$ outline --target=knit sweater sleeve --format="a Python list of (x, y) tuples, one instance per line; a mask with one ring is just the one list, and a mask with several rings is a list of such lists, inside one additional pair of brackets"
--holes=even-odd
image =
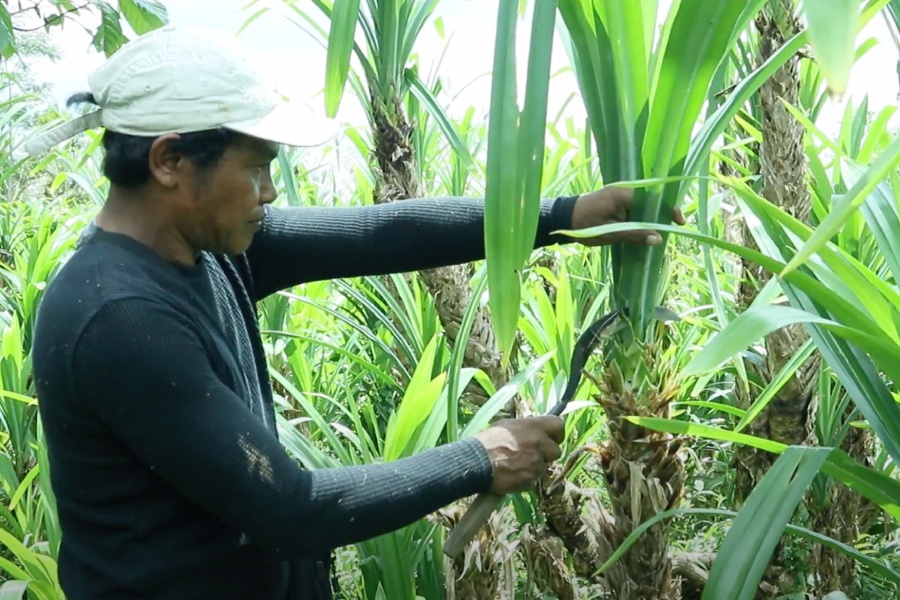
[(483, 446), (472, 438), (431, 449), (410, 457), (385, 463), (306, 471), (290, 458), (275, 437), (230, 389), (220, 381), (207, 357), (198, 333), (178, 312), (160, 302), (131, 297), (106, 303), (79, 338), (74, 357), (75, 388), (81, 397), (147, 466), (179, 491), (256, 541), (290, 558), (313, 555), (401, 528), (456, 500), (489, 489), (493, 467)]
[[(247, 254), (254, 281), (255, 297), (261, 299), (274, 292), (310, 281), (416, 271), (470, 262), (484, 258), (484, 201), (478, 198), (444, 197), (406, 200), (385, 204), (360, 207), (302, 207), (283, 208), (269, 207), (262, 229), (256, 236)], [(534, 248), (569, 242), (570, 238), (551, 232), (570, 227), (576, 196), (542, 200)]]

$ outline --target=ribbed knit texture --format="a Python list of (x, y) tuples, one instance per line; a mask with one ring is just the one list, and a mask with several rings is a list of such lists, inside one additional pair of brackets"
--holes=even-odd
[(257, 374), (250, 336), (238, 303), (238, 297), (247, 298), (247, 293), (231, 262), (226, 260), (219, 261), (207, 251), (201, 254), (202, 267), (206, 269), (212, 295), (222, 331), (234, 352), (239, 369), (231, 375), (241, 384), (237, 394), (246, 400), (248, 406), (274, 434), (277, 434), (274, 418), (273, 406), (266, 406), (262, 391), (263, 384)]
[[(255, 283), (255, 294), (258, 299), (298, 283), (330, 279), (415, 271), (479, 260), (485, 257), (483, 200), (451, 197), (406, 200), (366, 207), (314, 207), (270, 209), (262, 231), (248, 253)], [(556, 230), (570, 228), (576, 196), (542, 200), (535, 248), (572, 241), (564, 236), (551, 234)]]
[[(397, 462), (306, 472), (282, 449), (274, 429), (274, 410), (254, 304), (260, 297), (305, 281), (429, 268), (483, 258), (481, 204), (468, 199), (439, 199), (356, 209), (272, 209), (246, 257), (203, 256), (194, 267), (174, 266), (132, 239), (94, 228), (49, 285), (39, 308), (33, 344), (34, 374), (63, 535), (58, 572), (68, 600), (150, 598), (216, 600), (314, 598), (313, 558), (326, 556), (332, 549), (401, 528), (454, 501), (489, 488), (492, 468), (483, 446), (471, 439), (443, 446)], [(549, 231), (569, 225), (572, 201), (544, 202), (536, 246), (552, 243)]]

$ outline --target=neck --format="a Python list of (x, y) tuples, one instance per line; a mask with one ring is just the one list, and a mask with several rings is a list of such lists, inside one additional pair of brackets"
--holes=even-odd
[(132, 191), (112, 188), (104, 206), (95, 218), (96, 225), (106, 231), (128, 236), (149, 247), (166, 260), (188, 266), (196, 265), (197, 253), (176, 226), (170, 215), (163, 209), (161, 199), (148, 197), (139, 191)]

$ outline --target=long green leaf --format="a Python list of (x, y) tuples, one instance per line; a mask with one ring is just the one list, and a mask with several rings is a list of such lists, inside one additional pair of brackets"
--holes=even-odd
[(539, 216), (539, 207), (544, 165), (547, 108), (554, 28), (557, 6), (556, 0), (543, 0), (535, 5), (533, 14), (525, 97), (518, 134), (519, 154), (517, 168), (521, 197), (516, 199), (520, 203), (519, 218), (515, 230), (518, 243), (516, 259), (518, 265), (523, 265), (533, 251)]
[[(824, 359), (833, 370), (894, 461), (900, 463), (900, 410), (885, 382), (870, 358), (858, 347), (817, 324), (811, 324), (808, 328), (810, 335)], [(823, 308), (823, 299), (835, 305), (836, 294), (826, 286), (819, 286), (804, 277), (793, 277), (806, 268), (802, 267), (781, 278), (781, 287), (793, 306), (828, 319), (833, 319), (856, 328), (866, 328), (866, 322), (851, 323), (832, 309)], [(782, 252), (792, 246), (784, 241), (781, 228), (770, 219), (770, 210), (775, 207), (758, 197), (738, 195), (738, 203), (743, 213), (756, 215), (757, 219), (747, 221), (758, 247), (769, 256), (782, 257)], [(869, 321), (868, 328), (872, 335), (876, 335), (874, 324)], [(772, 273), (779, 273), (779, 269), (766, 266), (766, 270)], [(776, 208), (784, 221), (790, 216)]]
[(335, 0), (331, 14), (326, 60), (326, 81), (324, 94), (325, 98), (326, 114), (330, 119), (336, 116), (342, 97), (350, 66), (350, 59), (354, 44), (354, 37), (360, 13), (359, 0)]
[[(703, 124), (694, 139), (688, 154), (684, 171), (688, 175), (695, 175), (701, 167), (701, 161), (705, 160), (716, 139), (725, 129), (727, 125), (749, 99), (759, 90), (762, 85), (805, 45), (809, 35), (803, 30), (785, 42), (783, 46), (736, 86), (727, 99)], [(684, 182), (679, 193), (684, 193), (684, 188), (690, 182)]]
[[(861, 211), (865, 221), (877, 242), (878, 248), (890, 271), (895, 282), (900, 282), (900, 208), (895, 201), (890, 187), (886, 180), (878, 183), (869, 196), (861, 206)], [(845, 158), (842, 162), (842, 168), (845, 181), (852, 186), (862, 177), (865, 171), (864, 166), (852, 160)]]
[[(687, 173), (692, 133), (713, 77), (739, 32), (744, 29), (765, 0), (738, 3), (715, 0), (686, 0), (672, 4), (657, 51), (648, 58), (649, 41), (644, 37), (653, 27), (644, 21), (655, 16), (655, 3), (611, 3), (600, 0), (560, 0), (560, 11), (570, 36), (569, 50), (598, 150), (601, 168), (606, 184), (645, 178), (663, 178)], [(664, 247), (617, 247), (612, 248), (615, 288), (614, 305), (625, 303), (638, 332), (644, 329), (659, 299)], [(670, 222), (682, 184), (670, 183), (636, 191), (630, 218), (646, 222)], [(779, 55), (778, 61), (790, 55)]]
[(837, 206), (832, 208), (825, 220), (818, 226), (811, 237), (793, 257), (779, 276), (789, 273), (805, 262), (837, 233), (854, 210), (858, 209), (878, 185), (882, 181), (900, 164), (900, 137), (897, 137), (858, 179), (847, 193), (840, 201)]
[[(900, 519), (900, 482), (881, 472), (861, 465), (840, 448), (833, 450), (828, 459), (821, 469), (823, 473), (849, 487), (879, 506), (895, 519)], [(714, 440), (742, 444), (777, 454), (784, 452), (789, 446), (763, 438), (719, 428), (671, 419), (649, 418), (626, 416), (625, 419), (648, 429), (680, 435), (694, 436)]]
[(516, 196), (518, 185), (516, 168), (510, 166), (510, 158), (518, 155), (515, 42), (517, 6), (515, 0), (500, 0), (498, 12), (488, 134), (487, 167), (485, 186), (485, 248), (490, 306), (498, 347), (505, 362), (514, 339), (520, 300), (520, 278), (516, 261), (518, 250), (515, 225), (519, 223), (522, 208)]
[(733, 320), (702, 349), (683, 370), (682, 376), (690, 376), (715, 369), (729, 358), (749, 347), (752, 343), (774, 331), (790, 325), (808, 323), (816, 323), (864, 347), (876, 360), (894, 381), (900, 381), (900, 363), (895, 359), (900, 353), (900, 347), (889, 339), (881, 338), (850, 328), (800, 309), (784, 306), (768, 305), (752, 307)]
[(498, 14), (491, 101), (491, 116), (488, 133), (487, 169), (485, 200), (485, 252), (492, 319), (503, 364), (507, 364), (515, 335), (521, 299), (521, 270), (532, 249), (538, 220), (544, 150), (544, 141), (555, 6), (552, 0), (537, 5), (532, 20), (532, 31), (524, 113), (520, 124), (516, 96), (516, 71), (515, 51), (517, 4), (515, 0), (501, 0)]
[[(894, 461), (900, 463), (900, 410), (871, 360), (857, 347), (814, 322), (809, 327), (810, 334), (823, 357), (836, 374)], [(780, 273), (785, 263), (769, 256), (779, 254), (779, 247), (750, 226), (759, 247), (767, 254), (680, 227), (653, 223), (629, 222), (601, 226), (579, 230), (563, 230), (559, 232), (574, 237), (590, 237), (620, 231), (652, 228), (684, 236), (725, 250), (754, 262), (771, 273)], [(823, 313), (821, 307), (811, 299), (830, 299), (833, 303), (838, 300), (828, 287), (802, 270), (795, 270), (782, 277), (781, 285), (793, 306), (825, 319), (839, 320)], [(875, 343), (872, 332), (852, 338), (855, 343)], [(835, 329), (836, 333), (852, 334), (849, 327)], [(880, 356), (884, 365), (892, 357), (886, 352)], [(767, 216), (763, 211), (754, 213), (764, 221)], [(781, 210), (769, 204), (770, 209)]]
[(751, 600), (755, 597), (759, 583), (785, 527), (803, 496), (831, 452), (831, 448), (789, 447), (769, 469), (763, 478), (753, 490), (735, 519), (718, 552), (702, 596), (702, 600)]
[(494, 394), (489, 401), (484, 404), (467, 424), (460, 434), (460, 439), (480, 431), (489, 424), (492, 418), (518, 393), (520, 388), (531, 381), (548, 360), (552, 358), (554, 352), (549, 352), (530, 363), (527, 368), (520, 372)]
[(469, 170), (475, 170), (476, 164), (468, 148), (451, 122), (431, 92), (424, 84), (413, 70), (407, 69), (405, 73), (407, 82), (409, 84), (411, 93), (425, 106), (429, 114), (434, 118), (440, 129), (454, 150), (456, 158), (460, 160), (465, 168)]
[[(715, 0), (682, 1), (674, 18), (660, 69), (659, 82), (653, 96), (642, 152), (644, 177), (662, 177), (692, 173), (684, 172), (691, 143), (692, 134), (718, 65), (727, 57), (732, 40), (746, 25), (763, 4), (765, 0), (753, 0), (744, 3)], [(665, 244), (654, 247), (630, 246), (623, 248), (621, 261), (629, 266), (627, 272), (620, 272), (616, 285), (621, 288), (627, 301), (631, 318), (641, 332), (650, 321), (653, 308), (662, 300), (660, 287)], [(634, 219), (653, 222), (671, 222), (678, 199), (680, 184), (665, 184), (659, 189), (650, 189), (648, 194), (636, 193), (631, 215)]]
[[(785, 528), (785, 532), (814, 542), (832, 549), (845, 555), (864, 565), (886, 580), (900, 584), (900, 574), (885, 564), (867, 555), (853, 547), (806, 528), (788, 524)], [(661, 512), (640, 524), (621, 544), (601, 568), (596, 571), (595, 575), (602, 574), (623, 555), (639, 538), (645, 531), (657, 523), (671, 518), (686, 515), (736, 517), (739, 513), (734, 511), (721, 509), (689, 508), (681, 508)], [(831, 600), (827, 596), (822, 600)]]
[(0, 7), (0, 56), (6, 59), (10, 58), (15, 51), (15, 36), (12, 21), (8, 10), (4, 2)]

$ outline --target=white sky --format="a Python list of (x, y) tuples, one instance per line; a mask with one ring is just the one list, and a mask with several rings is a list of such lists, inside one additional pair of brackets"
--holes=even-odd
[[(274, 10), (259, 18), (236, 39), (283, 91), (294, 98), (309, 101), (319, 118), (324, 119), (324, 102), (320, 93), (324, 85), (325, 50), (314, 38), (281, 16), (289, 13), (281, 0), (258, 0), (250, 7), (251, 0), (165, 0), (172, 23), (205, 29), (219, 35), (234, 36), (247, 19), (263, 5)], [(433, 24), (427, 24), (417, 43), (416, 50), (422, 58), (423, 75), (430, 78), (438, 60), (442, 60), (439, 69), (446, 90), (457, 96), (449, 108), (451, 114), (460, 115), (470, 106), (485, 112), (489, 104), (497, 3), (486, 0), (439, 0), (434, 16), (442, 18), (447, 39), (442, 39)], [(858, 44), (868, 37), (876, 37), (879, 43), (853, 68), (849, 97), (856, 103), (867, 93), (871, 109), (876, 110), (898, 102), (897, 50), (883, 18), (879, 16), (859, 35)], [(86, 90), (86, 76), (104, 60), (90, 48), (88, 36), (79, 27), (53, 30), (64, 57), (55, 64), (35, 65), (39, 78), (54, 83), (54, 94), (60, 102), (72, 92)], [(564, 72), (552, 81), (548, 116), (554, 115), (577, 87), (572, 73)], [(365, 127), (365, 118), (348, 85), (338, 118), (341, 123)], [(819, 124), (829, 131), (834, 131), (844, 110), (843, 103), (828, 101)], [(519, 28), (519, 68), (524, 70), (527, 60), (528, 32), (526, 23)], [(556, 71), (567, 66), (567, 57), (557, 38), (552, 70)], [(577, 100), (566, 109), (566, 114), (583, 116), (583, 109)], [(307, 0), (297, 3), (304, 6), (321, 22), (319, 11)], [(667, 9), (669, 2), (661, 0), (661, 12)], [(524, 84), (524, 72), (518, 83)]]

